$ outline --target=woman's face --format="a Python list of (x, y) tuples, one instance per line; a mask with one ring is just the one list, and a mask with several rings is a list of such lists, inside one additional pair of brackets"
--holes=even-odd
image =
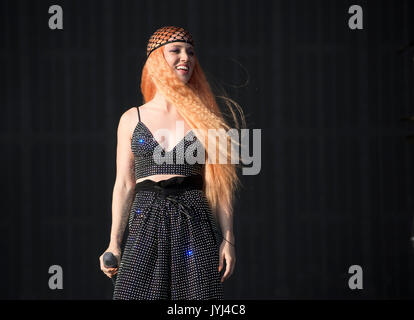
[[(181, 42), (173, 42), (165, 45), (164, 48), (164, 56), (168, 64), (173, 68), (180, 80), (186, 84), (191, 77), (194, 67), (195, 61), (194, 57), (195, 53), (192, 45), (187, 43)], [(188, 70), (183, 70), (186, 68), (176, 68), (180, 66), (186, 66)]]

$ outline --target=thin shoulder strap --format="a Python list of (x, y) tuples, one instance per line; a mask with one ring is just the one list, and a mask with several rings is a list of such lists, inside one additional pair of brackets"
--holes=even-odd
[(138, 112), (138, 116), (139, 122), (141, 122), (140, 113), (138, 105), (137, 107), (136, 107)]

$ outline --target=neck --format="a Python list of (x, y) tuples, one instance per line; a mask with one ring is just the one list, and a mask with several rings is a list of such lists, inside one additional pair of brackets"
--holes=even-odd
[(152, 100), (152, 101), (156, 107), (166, 112), (168, 112), (172, 109), (173, 105), (166, 99), (164, 95), (157, 91), (155, 94), (153, 99)]

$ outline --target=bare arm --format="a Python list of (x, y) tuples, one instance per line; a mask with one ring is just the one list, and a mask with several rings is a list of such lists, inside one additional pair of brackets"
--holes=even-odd
[(219, 266), (218, 270), (220, 273), (224, 266), (224, 260), (226, 263), (225, 272), (221, 278), (221, 282), (222, 282), (229, 278), (232, 274), (234, 270), (236, 261), (235, 246), (235, 239), (233, 231), (233, 214), (232, 205), (222, 201), (219, 206), (218, 212), (218, 218), (222, 232), (223, 240), (220, 246), (219, 255)]
[(126, 226), (128, 220), (129, 212), (132, 204), (134, 192), (133, 188), (132, 190), (115, 186), (113, 190), (112, 211), (112, 223), (110, 239), (110, 247), (115, 246), (119, 247), (121, 245), (123, 236)]
[(130, 208), (132, 204), (134, 193), (135, 180), (134, 175), (134, 156), (131, 150), (131, 123), (130, 119), (132, 115), (131, 113), (129, 118), (127, 110), (121, 117), (118, 128), (117, 151), (117, 155), (116, 160), (117, 164), (116, 181), (113, 189), (112, 208), (112, 223), (110, 239), (110, 246), (120, 246), (128, 219)]
[(219, 204), (219, 209), (217, 210), (217, 214), (219, 222), (223, 237), (234, 245), (235, 243), (235, 238), (233, 230), (233, 210), (231, 204), (230, 204), (223, 202)]
[(122, 240), (134, 194), (135, 179), (134, 170), (134, 156), (131, 149), (131, 122), (134, 116), (127, 110), (121, 117), (119, 122), (117, 134), (116, 179), (113, 190), (112, 207), (112, 222), (110, 240), (109, 245), (105, 252), (110, 252), (114, 254), (118, 261), (118, 267), (114, 268), (109, 268), (104, 265), (103, 260), (103, 254), (99, 258), (101, 270), (110, 278), (118, 272), (119, 264), (121, 256), (121, 248)]

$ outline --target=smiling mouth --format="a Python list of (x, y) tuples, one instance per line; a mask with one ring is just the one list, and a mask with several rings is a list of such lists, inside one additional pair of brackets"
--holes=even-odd
[(187, 70), (181, 69), (177, 69), (177, 72), (180, 74), (188, 74), (189, 71)]

